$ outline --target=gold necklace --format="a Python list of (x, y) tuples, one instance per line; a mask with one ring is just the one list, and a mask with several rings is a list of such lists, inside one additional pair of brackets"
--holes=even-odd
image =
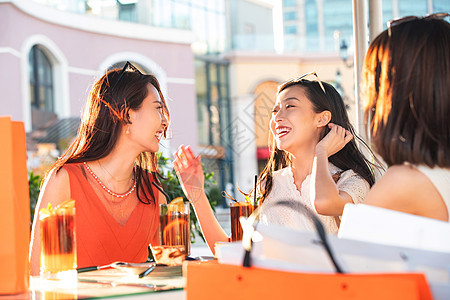
[(120, 214), (120, 215), (123, 219), (124, 215), (124, 205), (127, 201), (127, 198), (125, 198), (121, 199), (123, 200), (117, 201), (114, 200), (112, 194), (111, 197), (110, 201), (106, 196), (106, 202), (107, 204), (111, 210), (111, 215), (114, 215), (114, 210), (115, 212), (118, 206)]
[(121, 180), (116, 179), (116, 177), (111, 174), (101, 163), (99, 159), (98, 162), (98, 163), (103, 170), (113, 178), (116, 182), (120, 182), (129, 181), (132, 177), (132, 176), (125, 179), (121, 179)]

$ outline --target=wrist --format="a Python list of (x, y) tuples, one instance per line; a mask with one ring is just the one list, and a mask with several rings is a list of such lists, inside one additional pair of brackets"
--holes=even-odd
[(190, 202), (195, 206), (201, 205), (205, 203), (205, 202), (209, 204), (209, 202), (206, 196), (205, 192), (203, 188), (199, 188), (197, 189), (191, 190), (189, 197), (188, 197)]
[(328, 152), (324, 149), (320, 148), (316, 148), (315, 152), (315, 156), (319, 158), (325, 157), (328, 158)]

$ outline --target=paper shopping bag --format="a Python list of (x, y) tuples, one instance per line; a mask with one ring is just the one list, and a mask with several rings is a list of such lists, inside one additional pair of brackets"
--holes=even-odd
[(0, 117), (0, 200), (0, 294), (13, 294), (27, 292), (29, 284), (29, 276), (28, 253), (30, 233), (30, 207), (27, 170), (26, 161), (26, 139), (24, 125), (22, 122), (11, 121), (10, 117)]
[(410, 214), (384, 208), (361, 204), (354, 204), (348, 203), (345, 206), (338, 235), (340, 239), (342, 238), (386, 245), (419, 249), (450, 253), (450, 223), (430, 218)]
[(419, 299), (424, 300), (432, 299), (430, 291), (425, 278), (423, 274), (410, 273), (392, 274), (332, 274), (291, 272), (270, 270), (253, 267), (247, 268), (243, 266), (220, 264), (215, 261), (202, 262), (186, 261), (183, 266), (186, 279), (186, 291), (187, 299), (216, 299), (220, 300), (239, 299), (339, 299), (348, 300), (354, 299), (375, 300)]

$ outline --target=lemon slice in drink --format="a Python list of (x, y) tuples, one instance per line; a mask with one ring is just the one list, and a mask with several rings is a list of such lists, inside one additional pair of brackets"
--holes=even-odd
[(168, 206), (168, 211), (171, 212), (176, 212), (183, 213), (184, 211), (184, 205), (183, 198), (181, 197), (177, 197), (170, 202)]
[(48, 203), (47, 207), (43, 208), (39, 210), (40, 216), (41, 219), (45, 218), (49, 216), (50, 216), (55, 213), (55, 211), (52, 206), (51, 203)]

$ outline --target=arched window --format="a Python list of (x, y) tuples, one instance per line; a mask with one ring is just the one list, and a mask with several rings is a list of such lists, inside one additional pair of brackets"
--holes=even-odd
[(47, 126), (50, 121), (54, 121), (57, 117), (55, 112), (54, 97), (54, 93), (53, 72), (52, 65), (47, 54), (44, 52), (42, 47), (38, 45), (34, 45), (30, 50), (29, 57), (30, 98), (32, 130), (41, 129)]
[(54, 112), (54, 98), (53, 75), (51, 62), (45, 53), (38, 45), (34, 45), (29, 53), (30, 87), (30, 100), (32, 109), (50, 112)]

